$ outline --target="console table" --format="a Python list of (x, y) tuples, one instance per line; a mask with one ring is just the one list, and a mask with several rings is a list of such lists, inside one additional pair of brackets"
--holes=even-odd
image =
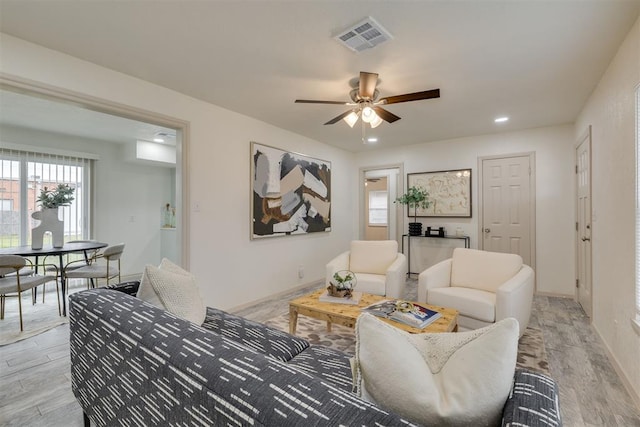
[(405, 254), (404, 245), (404, 238), (407, 237), (407, 253), (408, 271), (407, 275), (415, 274), (419, 274), (419, 273), (411, 271), (411, 251), (410, 238), (420, 238), (443, 239), (450, 239), (463, 240), (464, 242), (465, 248), (470, 248), (470, 236), (427, 236), (423, 234), (421, 235), (414, 235), (404, 234), (402, 237), (402, 253)]

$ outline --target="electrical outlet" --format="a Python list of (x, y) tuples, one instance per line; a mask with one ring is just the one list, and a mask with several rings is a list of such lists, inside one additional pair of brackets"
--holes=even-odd
[(299, 265), (298, 270), (298, 276), (300, 279), (304, 278), (304, 267), (303, 265)]

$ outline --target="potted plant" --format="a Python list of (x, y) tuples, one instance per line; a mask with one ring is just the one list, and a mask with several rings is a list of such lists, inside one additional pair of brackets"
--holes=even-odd
[(44, 187), (41, 191), (36, 201), (41, 205), (42, 209), (56, 209), (61, 206), (69, 206), (74, 199), (73, 194), (76, 189), (71, 187), (67, 184), (59, 184), (54, 190), (49, 190), (48, 187)]
[(58, 207), (70, 205), (74, 198), (73, 194), (75, 190), (67, 184), (59, 184), (56, 188), (51, 190), (47, 187), (42, 188), (36, 200), (41, 205), (41, 210), (32, 213), (32, 218), (40, 221), (40, 224), (32, 229), (32, 249), (41, 249), (43, 245), (43, 237), (46, 232), (51, 232), (53, 247), (62, 247), (64, 243), (64, 222), (58, 218)]
[(424, 188), (417, 186), (411, 186), (405, 194), (398, 198), (394, 201), (414, 209), (414, 222), (409, 224), (409, 234), (414, 236), (422, 234), (422, 223), (417, 222), (417, 208), (419, 207), (425, 209), (429, 207), (431, 202), (428, 199), (429, 194)]
[(340, 270), (334, 274), (327, 289), (330, 296), (341, 297), (350, 297), (357, 280), (355, 275), (352, 271), (346, 270)]

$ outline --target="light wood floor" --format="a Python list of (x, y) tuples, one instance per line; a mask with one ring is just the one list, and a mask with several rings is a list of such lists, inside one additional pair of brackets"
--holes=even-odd
[[(607, 358), (603, 348), (580, 307), (571, 299), (536, 296), (530, 326), (542, 328), (552, 376), (559, 382), (564, 426), (640, 426), (640, 411), (633, 403)], [(69, 325), (63, 325), (40, 335), (0, 348), (0, 426), (58, 426), (71, 427), (83, 425), (82, 412), (71, 392), (69, 366)], [(297, 291), (240, 311), (241, 315), (260, 321), (274, 317), (288, 310), (287, 300), (309, 291), (305, 289)], [(407, 283), (407, 298), (415, 295), (415, 280)], [(83, 289), (79, 287), (71, 292)]]

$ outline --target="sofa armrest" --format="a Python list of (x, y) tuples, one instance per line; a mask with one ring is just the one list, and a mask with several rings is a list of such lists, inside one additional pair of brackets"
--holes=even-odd
[(325, 285), (329, 285), (330, 282), (336, 272), (342, 270), (349, 270), (350, 250), (342, 253), (327, 263), (326, 268), (326, 272)]
[(396, 260), (390, 265), (386, 272), (385, 285), (385, 295), (388, 297), (400, 299), (404, 297), (403, 287), (406, 281), (406, 277), (408, 269), (406, 256), (399, 252)]
[(436, 264), (430, 267), (419, 274), (418, 285), (418, 302), (422, 302), (427, 303), (428, 289), (447, 287), (450, 286), (451, 273), (452, 259), (447, 259)]
[(516, 369), (514, 377), (514, 382), (503, 411), (502, 426), (512, 426), (547, 427), (552, 426), (563, 427), (559, 405), (558, 388), (556, 382), (551, 378), (542, 374), (522, 369)]
[(528, 325), (530, 319), (534, 288), (534, 272), (532, 268), (524, 264), (520, 271), (513, 277), (498, 288), (496, 292), (496, 322), (505, 318), (511, 317), (517, 319), (519, 323), (520, 332), (520, 336), (522, 336)]

